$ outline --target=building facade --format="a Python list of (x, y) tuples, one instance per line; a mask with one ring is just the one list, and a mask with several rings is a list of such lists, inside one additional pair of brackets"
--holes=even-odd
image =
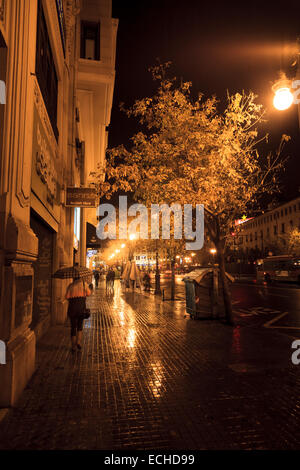
[[(76, 33), (76, 65), (77, 71), (76, 92), (77, 132), (76, 139), (83, 151), (83, 162), (81, 176), (81, 184), (86, 186), (90, 180), (89, 176), (91, 172), (100, 167), (104, 167), (105, 156), (108, 140), (108, 127), (110, 123), (115, 79), (115, 63), (118, 20), (112, 17), (112, 0), (82, 0), (80, 13), (77, 17), (75, 35)], [(94, 227), (96, 237), (96, 227), (98, 223), (96, 208), (81, 210), (81, 247), (80, 264), (85, 265), (86, 261), (86, 223)]]
[[(92, 114), (91, 126), (102, 130), (92, 136), (80, 129), (79, 111), (83, 122), (91, 111), (88, 105), (84, 110), (80, 105), (82, 84), (79, 70), (80, 36), (87, 37), (85, 54), (94, 54), (90, 64), (105, 55), (101, 50), (106, 47), (106, 53), (115, 57), (115, 34), (108, 47), (101, 35), (91, 39), (89, 30), (85, 30), (81, 20), (87, 8), (93, 9), (102, 33), (106, 39), (107, 23), (118, 24), (111, 19), (111, 1), (49, 0), (0, 0), (0, 82), (5, 83), (5, 104), (0, 103), (0, 160), (1, 164), (0, 195), (0, 254), (1, 264), (0, 279), (1, 293), (0, 316), (0, 339), (6, 345), (6, 363), (0, 366), (0, 407), (14, 405), (35, 369), (36, 342), (51, 325), (65, 323), (67, 306), (64, 296), (68, 281), (51, 279), (57, 268), (74, 264), (74, 232), (78, 233), (82, 251), (85, 257), (85, 218), (73, 208), (65, 205), (67, 187), (85, 185), (85, 173), (94, 166), (96, 159), (91, 160), (90, 147), (97, 153), (99, 147), (103, 148), (102, 159), (107, 141), (99, 120)], [(101, 95), (96, 105), (107, 114), (102, 126), (108, 126), (112, 97)], [(95, 65), (94, 78), (100, 72)]]
[(269, 253), (276, 254), (276, 250), (280, 246), (282, 251), (286, 242), (286, 237), (289, 231), (294, 228), (300, 228), (300, 196), (288, 202), (268, 210), (256, 217), (245, 221), (238, 221), (232, 234), (228, 236), (228, 244), (232, 250), (238, 251), (246, 255), (252, 253), (256, 254), (256, 257), (261, 257), (269, 255)]

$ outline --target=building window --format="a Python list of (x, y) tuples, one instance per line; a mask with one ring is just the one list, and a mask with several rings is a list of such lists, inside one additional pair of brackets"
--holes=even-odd
[(85, 21), (81, 21), (81, 48), (80, 57), (84, 59), (100, 61), (100, 23), (91, 22)]
[(58, 82), (51, 47), (41, 0), (39, 2), (38, 6), (37, 27), (36, 60), (36, 75), (48, 114), (56, 139), (58, 139), (57, 118)]
[(275, 224), (274, 229), (274, 235), (277, 235), (277, 227)]
[(287, 208), (285, 208), (285, 215), (287, 215)]
[(282, 223), (282, 231), (281, 229), (282, 233), (285, 233), (285, 225), (286, 224)]
[(246, 242), (248, 242), (248, 235), (246, 235)]

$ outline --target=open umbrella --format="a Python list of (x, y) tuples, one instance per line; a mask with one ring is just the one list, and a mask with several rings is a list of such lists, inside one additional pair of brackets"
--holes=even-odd
[(124, 270), (121, 276), (121, 278), (125, 281), (129, 281), (130, 271), (131, 264), (128, 260), (125, 266)]
[(126, 265), (123, 272), (121, 276), (121, 278), (124, 282), (124, 286), (127, 287), (129, 287), (130, 273), (131, 264), (130, 261), (127, 261)]
[(130, 272), (130, 276), (129, 276), (131, 281), (135, 281), (134, 282), (136, 286), (137, 287), (141, 287), (140, 271), (139, 270), (135, 262), (133, 261), (131, 264)]
[(77, 278), (88, 278), (92, 276), (93, 276), (93, 271), (83, 266), (75, 265), (76, 266), (72, 266), (58, 269), (52, 276), (54, 278), (62, 279)]

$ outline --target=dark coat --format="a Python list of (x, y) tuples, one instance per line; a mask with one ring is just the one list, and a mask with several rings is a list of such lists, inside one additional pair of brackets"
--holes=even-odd
[(75, 298), (70, 298), (69, 301), (68, 311), (67, 313), (69, 317), (78, 317), (82, 315), (86, 307), (86, 297), (73, 297)]

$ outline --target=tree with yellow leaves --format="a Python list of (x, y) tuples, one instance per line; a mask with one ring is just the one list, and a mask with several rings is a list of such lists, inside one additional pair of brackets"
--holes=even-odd
[(138, 100), (126, 111), (128, 115), (139, 119), (142, 129), (133, 136), (131, 148), (127, 149), (123, 146), (109, 150), (106, 167), (106, 181), (101, 190), (107, 195), (120, 190), (133, 192), (135, 200), (144, 203), (148, 208), (152, 204), (191, 204), (194, 208), (198, 204), (204, 204), (206, 229), (216, 248), (224, 299), (227, 322), (233, 324), (231, 299), (226, 277), (224, 251), (226, 237), (234, 220), (239, 218), (241, 213), (248, 211), (262, 193), (270, 193), (276, 189), (276, 176), (282, 165), (281, 156), (281, 146), (288, 137), (284, 136), (276, 154), (263, 157), (258, 153), (257, 145), (267, 137), (260, 137), (257, 128), (263, 117), (264, 112), (261, 105), (255, 103), (255, 95), (242, 93), (227, 96), (227, 106), (223, 112), (218, 112), (216, 97), (205, 99), (201, 93), (195, 100), (191, 95), (191, 83), (181, 81), (178, 85), (176, 79), (165, 77), (169, 63), (152, 68), (153, 78), (159, 82), (158, 90), (155, 96)]

